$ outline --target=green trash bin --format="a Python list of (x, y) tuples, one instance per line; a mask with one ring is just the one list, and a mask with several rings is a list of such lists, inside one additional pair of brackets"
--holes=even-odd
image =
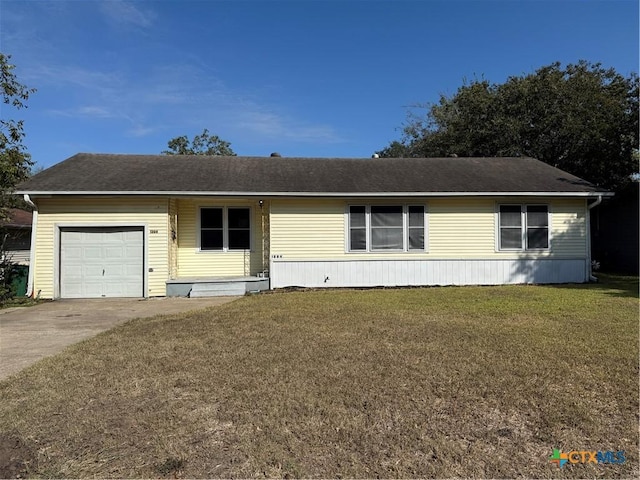
[(13, 290), (14, 294), (18, 297), (26, 295), (27, 287), (28, 275), (28, 271), (29, 267), (21, 265), (13, 265), (11, 269), (10, 280), (11, 289)]

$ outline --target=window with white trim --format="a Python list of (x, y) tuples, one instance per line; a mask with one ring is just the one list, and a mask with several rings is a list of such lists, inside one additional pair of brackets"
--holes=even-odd
[(230, 207), (227, 209), (228, 243), (228, 250), (249, 250), (251, 245), (250, 208), (245, 208)]
[(370, 246), (371, 250), (403, 250), (404, 243), (403, 210), (403, 206), (370, 206)]
[(247, 207), (202, 207), (200, 210), (200, 250), (207, 251), (250, 250), (251, 246), (251, 210)]
[(408, 250), (425, 250), (425, 211), (424, 206), (409, 205), (408, 208)]
[(353, 205), (348, 208), (348, 250), (352, 252), (400, 251), (425, 251), (425, 230), (426, 226), (424, 205)]
[(366, 206), (351, 206), (349, 212), (349, 249), (352, 251), (367, 251), (367, 238), (366, 215)]
[(543, 250), (549, 248), (549, 211), (547, 205), (500, 205), (498, 219), (499, 241), (499, 250)]
[(200, 250), (223, 250), (224, 244), (223, 240), (224, 236), (223, 217), (224, 209), (220, 207), (214, 208), (201, 208), (200, 211)]

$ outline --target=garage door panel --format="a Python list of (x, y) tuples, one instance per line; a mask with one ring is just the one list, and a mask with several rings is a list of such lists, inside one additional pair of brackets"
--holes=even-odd
[(83, 233), (82, 232), (72, 231), (66, 231), (65, 234), (66, 239), (70, 242), (77, 243), (81, 242), (84, 237)]
[(68, 260), (75, 260), (82, 259), (82, 248), (67, 247), (66, 251), (66, 255)]
[(80, 278), (82, 274), (83, 269), (81, 265), (67, 265), (67, 270), (71, 276)]
[(118, 244), (123, 242), (123, 236), (122, 232), (104, 232), (100, 234), (99, 239), (100, 243), (105, 245), (110, 244)]
[(140, 276), (139, 274), (141, 267), (140, 265), (110, 265), (105, 268), (104, 275), (104, 282), (138, 282)]
[(122, 297), (125, 289), (122, 283), (113, 283), (105, 282), (104, 287), (105, 296), (110, 297)]
[(60, 293), (63, 298), (139, 297), (144, 296), (143, 288), (144, 280), (143, 260), (144, 256), (144, 236), (142, 228), (132, 227), (109, 227), (103, 228), (92, 227), (86, 228), (61, 229), (60, 244)]
[(125, 275), (130, 278), (135, 277), (136, 277), (139, 271), (142, 267), (141, 263), (137, 265), (135, 264), (127, 264), (125, 267), (124, 275)]
[(103, 275), (103, 267), (99, 265), (92, 265), (82, 264), (75, 267), (75, 266), (70, 269), (71, 272), (75, 272), (79, 269), (81, 277), (79, 278), (83, 278), (87, 281), (93, 279), (100, 279)]
[(124, 266), (115, 264), (111, 264), (104, 267), (106, 268), (104, 270), (105, 281), (113, 281), (114, 277), (121, 278), (124, 274), (124, 270), (125, 270)]
[(104, 255), (106, 260), (111, 260), (115, 259), (115, 260), (119, 261), (127, 258), (126, 252), (126, 248), (123, 246), (114, 246), (112, 247), (106, 247), (104, 250)]
[(102, 282), (94, 282), (88, 281), (81, 284), (79, 289), (81, 298), (98, 298), (102, 297), (103, 289)]
[(124, 297), (128, 296), (127, 293), (133, 289), (136, 289), (138, 286), (137, 282), (128, 282), (104, 282), (104, 292), (106, 297)]
[(65, 286), (65, 288), (66, 294), (68, 298), (77, 298), (82, 297), (82, 284), (78, 282), (74, 283), (72, 282), (68, 282)]
[(82, 260), (102, 259), (103, 255), (102, 249), (98, 246), (83, 246), (82, 249)]

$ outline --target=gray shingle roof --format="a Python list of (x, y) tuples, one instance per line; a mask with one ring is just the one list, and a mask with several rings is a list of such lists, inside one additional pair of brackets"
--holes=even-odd
[(515, 193), (521, 192), (581, 194), (602, 193), (601, 189), (579, 178), (532, 158), (515, 157), (489, 158), (376, 158), (361, 159), (339, 158), (234, 157), (98, 154), (80, 153), (43, 171), (18, 186), (18, 193), (42, 194), (63, 193), (180, 193), (184, 194), (215, 193), (310, 195), (315, 194), (344, 195), (371, 194), (391, 195), (406, 193), (410, 194)]

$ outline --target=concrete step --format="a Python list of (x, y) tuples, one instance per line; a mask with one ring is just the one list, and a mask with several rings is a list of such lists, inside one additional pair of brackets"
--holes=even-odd
[(229, 296), (233, 296), (244, 295), (246, 292), (246, 282), (216, 282), (214, 283), (195, 283), (191, 289), (189, 296), (193, 298), (202, 297)]

